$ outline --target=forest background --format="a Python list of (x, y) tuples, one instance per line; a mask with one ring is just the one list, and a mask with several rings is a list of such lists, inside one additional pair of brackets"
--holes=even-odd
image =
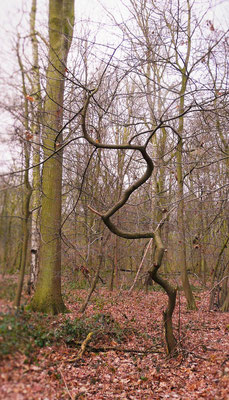
[(228, 29), (222, 11), (226, 2), (217, 3), (189, 1), (165, 1), (130, 0), (120, 4), (120, 13), (116, 5), (106, 9), (98, 2), (99, 11), (96, 18), (90, 6), (90, 18), (78, 13), (73, 1), (55, 0), (43, 3), (34, 1), (23, 3), (16, 16), (16, 26), (12, 36), (10, 56), (3, 46), (3, 53), (6, 60), (1, 66), (2, 149), (11, 162), (2, 164), (0, 200), (0, 260), (2, 279), (2, 297), (13, 301), (18, 310), (26, 304), (26, 310), (51, 314), (65, 313), (77, 290), (84, 290), (84, 298), (79, 301), (79, 313), (84, 314), (97, 291), (108, 291), (134, 297), (134, 290), (140, 290), (146, 298), (159, 287), (165, 291), (167, 298), (162, 316), (166, 351), (169, 355), (178, 356), (181, 347), (173, 328), (173, 313), (176, 308), (177, 293), (184, 297), (187, 309), (197, 311), (199, 299), (208, 297), (207, 310), (211, 312), (229, 312), (229, 261), (228, 253), (229, 231), (228, 187), (229, 147), (227, 127), (228, 123)]

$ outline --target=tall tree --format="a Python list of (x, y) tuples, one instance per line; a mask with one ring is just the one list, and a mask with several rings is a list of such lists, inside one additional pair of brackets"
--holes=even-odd
[(46, 89), (44, 130), (43, 137), (44, 157), (45, 161), (43, 167), (42, 188), (41, 231), (40, 268), (36, 290), (31, 303), (31, 308), (36, 311), (46, 312), (54, 314), (65, 311), (65, 306), (61, 294), (61, 239), (60, 235), (61, 219), (62, 166), (63, 152), (61, 148), (63, 141), (62, 127), (63, 121), (64, 85), (65, 80), (67, 59), (72, 39), (74, 23), (74, 0), (49, 0), (49, 47)]
[(180, 81), (179, 100), (179, 105), (178, 103), (180, 117), (179, 118), (178, 131), (179, 139), (176, 151), (176, 163), (178, 190), (178, 200), (179, 202), (177, 212), (178, 236), (179, 247), (178, 248), (178, 265), (180, 266), (182, 283), (186, 298), (188, 308), (192, 309), (196, 308), (195, 300), (191, 288), (188, 277), (187, 268), (186, 250), (185, 229), (185, 222), (184, 217), (185, 213), (184, 206), (184, 187), (183, 164), (182, 160), (183, 152), (184, 115), (185, 107), (185, 95), (187, 90), (188, 78), (189, 78), (188, 65), (190, 60), (191, 50), (191, 8), (189, 0), (187, 0), (187, 21), (186, 32), (187, 42), (185, 52), (183, 58), (184, 58), (183, 65), (179, 58), (179, 51), (178, 53), (173, 31), (170, 24), (166, 21), (170, 31), (173, 44), (176, 51), (176, 64), (179, 70), (181, 82)]
[[(16, 292), (15, 301), (15, 305), (18, 307), (20, 304), (22, 290), (27, 260), (27, 256), (29, 236), (29, 219), (30, 213), (29, 208), (30, 200), (32, 192), (29, 180), (30, 153), (31, 146), (27, 138), (24, 140), (24, 156), (25, 168), (23, 180), (24, 187), (23, 196), (23, 200), (22, 211), (23, 215), (22, 232), (23, 240), (22, 245), (22, 249), (20, 267), (20, 273)], [(29, 110), (28, 97), (26, 93), (25, 72), (23, 64), (20, 56), (19, 47), (19, 42), (18, 40), (17, 51), (17, 57), (22, 79), (22, 89), (24, 100), (24, 116), (23, 127), (26, 131), (26, 135), (28, 138), (29, 132)]]
[(40, 200), (40, 120), (42, 108), (41, 95), (40, 75), (39, 70), (38, 43), (37, 36), (35, 28), (37, 8), (37, 0), (32, 0), (32, 3), (30, 17), (30, 30), (32, 49), (33, 60), (32, 75), (32, 92), (36, 100), (36, 105), (32, 111), (32, 115), (31, 134), (33, 138), (32, 149), (32, 161), (34, 166), (33, 171), (33, 182), (32, 189), (33, 187), (31, 206), (32, 219), (31, 224), (31, 258), (30, 275), (28, 285), (28, 291), (30, 291), (30, 287), (35, 287), (38, 273), (39, 263), (39, 259), (38, 255), (39, 249), (39, 220), (40, 212), (39, 214)]

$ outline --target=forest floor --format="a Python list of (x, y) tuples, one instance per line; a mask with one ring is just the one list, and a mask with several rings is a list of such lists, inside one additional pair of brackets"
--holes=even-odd
[[(162, 314), (166, 304), (166, 296), (160, 291), (151, 291), (148, 295), (143, 291), (136, 291), (130, 295), (128, 291), (112, 292), (100, 287), (93, 295), (90, 303), (83, 317), (79, 311), (87, 294), (87, 290), (66, 291), (64, 297), (71, 313), (52, 317), (21, 310), (17, 314), (9, 300), (0, 299), (0, 349), (2, 353), (0, 360), (0, 400), (20, 400), (111, 399), (140, 399), (144, 400), (171, 399), (193, 400), (198, 399), (225, 400), (229, 398), (229, 313), (208, 312), (208, 292), (198, 293), (197, 299), (198, 311), (187, 311), (183, 294), (178, 296), (174, 320), (175, 335), (178, 341), (178, 355), (174, 358), (166, 357), (163, 341)], [(91, 340), (82, 356), (77, 359), (80, 346), (91, 331), (93, 334)]]

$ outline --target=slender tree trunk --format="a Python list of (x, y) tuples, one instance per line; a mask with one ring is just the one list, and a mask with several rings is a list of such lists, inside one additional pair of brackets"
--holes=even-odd
[(109, 290), (112, 291), (113, 291), (114, 287), (114, 281), (115, 267), (114, 260), (112, 260), (112, 267), (110, 281)]
[(180, 268), (182, 284), (187, 302), (187, 307), (190, 309), (196, 309), (195, 301), (193, 296), (188, 277), (187, 269), (186, 256), (186, 242), (185, 244), (186, 237), (185, 233), (184, 210), (184, 202), (182, 197), (183, 193), (183, 184), (181, 184), (182, 188), (180, 187), (179, 189), (179, 193), (180, 201), (177, 212), (178, 234), (178, 247), (177, 262)]
[[(29, 218), (30, 214), (29, 207), (31, 195), (31, 187), (29, 181), (30, 152), (31, 146), (26, 137), (24, 140), (24, 151), (25, 169), (23, 179), (24, 186), (23, 201), (23, 205), (22, 210), (23, 210), (22, 243), (22, 249), (20, 263), (20, 271), (15, 300), (14, 304), (18, 307), (20, 304), (21, 296), (23, 285), (26, 266), (27, 260), (27, 253), (29, 237)], [(19, 44), (18, 42), (17, 53), (17, 57), (22, 79), (22, 84), (23, 94), (25, 99), (24, 106), (24, 125), (25, 131), (29, 132), (29, 109), (27, 96), (26, 91), (25, 77), (25, 73), (23, 65), (21, 59), (19, 51)]]
[[(177, 212), (178, 238), (178, 263), (181, 273), (182, 284), (187, 302), (188, 309), (196, 309), (195, 301), (188, 278), (186, 258), (186, 237), (185, 232), (184, 209), (184, 193), (183, 184), (183, 164), (182, 166), (183, 158), (183, 140), (181, 136), (183, 132), (184, 126), (184, 118), (182, 115), (179, 119), (179, 128), (178, 126), (179, 140), (176, 152), (177, 171), (178, 193), (178, 198), (179, 202)], [(182, 80), (180, 94), (180, 100), (179, 111), (181, 115), (184, 111), (184, 97), (187, 83), (187, 79), (185, 71), (181, 70), (182, 74)]]
[(40, 236), (39, 219), (40, 215), (39, 211), (40, 201), (40, 165), (39, 167), (40, 159), (40, 126), (41, 108), (42, 108), (40, 92), (41, 89), (40, 84), (39, 65), (38, 58), (38, 44), (35, 27), (37, 4), (37, 0), (32, 0), (32, 4), (30, 16), (30, 30), (32, 46), (33, 62), (32, 91), (34, 94), (36, 101), (36, 108), (34, 107), (32, 115), (31, 133), (33, 137), (32, 158), (33, 165), (37, 165), (33, 169), (33, 189), (31, 201), (32, 216), (31, 225), (31, 256), (30, 275), (28, 283), (28, 291), (30, 294), (31, 288), (34, 289), (37, 281), (39, 266), (39, 252)]
[(113, 260), (114, 266), (114, 274), (116, 290), (119, 286), (119, 271), (118, 254), (118, 238), (116, 235), (114, 239), (115, 240), (114, 251), (114, 262)]
[(1, 215), (0, 236), (2, 243), (2, 255), (0, 260), (1, 264), (1, 270), (3, 277), (7, 271), (9, 267), (9, 255), (10, 239), (12, 231), (11, 227), (12, 225), (12, 219), (8, 214), (8, 204), (9, 200), (8, 191), (6, 190), (4, 194), (2, 211)]
[(229, 297), (228, 282), (228, 278), (226, 283), (227, 287), (226, 285), (227, 289), (227, 294), (225, 299), (222, 305), (221, 310), (223, 312), (228, 312), (229, 310)]
[(23, 201), (23, 239), (22, 250), (20, 268), (19, 278), (17, 286), (16, 294), (14, 303), (16, 307), (20, 307), (20, 303), (23, 285), (25, 272), (27, 261), (28, 248), (29, 234), (29, 227), (30, 223), (29, 218), (30, 214), (29, 210), (29, 206), (31, 194), (31, 192), (30, 188), (26, 189)]
[(205, 240), (206, 242), (205, 235), (205, 222), (204, 218), (203, 201), (202, 196), (201, 194), (200, 207), (200, 222), (201, 234), (201, 238), (202, 238), (199, 250), (200, 252), (200, 276), (202, 277), (204, 285), (206, 285), (207, 278), (206, 273), (206, 266), (205, 247)]
[(98, 266), (94, 276), (90, 290), (86, 299), (80, 310), (81, 313), (84, 313), (87, 307), (91, 297), (95, 289), (99, 278), (99, 274), (102, 266), (103, 260), (103, 248), (102, 239), (101, 241), (100, 254), (98, 260)]
[[(144, 261), (149, 250), (152, 245), (153, 239), (150, 239), (147, 245), (145, 250), (141, 261), (138, 268), (134, 281), (130, 289), (129, 290), (130, 295), (132, 293), (135, 286), (139, 277), (139, 275), (142, 269), (144, 262)], [(148, 279), (146, 282), (146, 291), (148, 294)]]

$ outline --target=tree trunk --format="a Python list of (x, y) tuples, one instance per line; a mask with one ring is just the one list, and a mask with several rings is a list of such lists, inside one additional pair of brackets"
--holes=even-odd
[[(222, 261), (222, 257), (225, 250), (229, 241), (229, 234), (228, 234), (219, 253), (215, 267), (213, 272), (212, 281), (212, 289), (209, 304), (209, 311), (213, 309), (215, 304), (219, 309), (220, 306), (219, 301), (216, 300), (216, 294), (221, 290), (220, 286), (226, 269), (223, 264)], [(221, 307), (223, 311), (227, 311), (227, 309), (228, 295), (225, 295), (223, 300), (223, 304), (221, 304)]]
[(62, 182), (62, 161), (63, 155), (61, 149), (63, 141), (62, 132), (64, 84), (64, 79), (66, 72), (66, 64), (73, 31), (74, 19), (74, 0), (49, 0), (49, 63), (47, 71), (47, 84), (46, 88), (47, 94), (45, 104), (45, 130), (43, 140), (45, 160), (50, 157), (44, 164), (43, 171), (41, 222), (40, 270), (36, 290), (31, 303), (31, 308), (36, 311), (55, 314), (66, 311), (61, 292), (61, 239), (60, 235), (61, 223), (61, 204)]
[(168, 297), (168, 303), (166, 309), (163, 313), (164, 331), (165, 337), (165, 341), (167, 353), (171, 355), (175, 355), (176, 347), (177, 342), (173, 333), (172, 316), (175, 308), (176, 302), (176, 296), (177, 290), (167, 281), (158, 276), (158, 271), (161, 265), (164, 253), (164, 247), (161, 240), (160, 235), (156, 232), (154, 236), (157, 248), (155, 258), (155, 262), (153, 266), (149, 271), (149, 275), (155, 283), (159, 284), (165, 291)]
[(115, 267), (114, 260), (112, 260), (112, 267), (110, 280), (109, 289), (111, 291), (113, 291), (114, 287), (114, 281)]
[(98, 258), (98, 264), (97, 269), (94, 276), (90, 290), (86, 299), (80, 310), (81, 313), (84, 313), (87, 307), (91, 297), (95, 289), (99, 278), (99, 274), (102, 266), (103, 260), (103, 244), (101, 239), (100, 252), (100, 254)]
[(16, 293), (15, 299), (14, 303), (16, 307), (20, 307), (20, 303), (23, 285), (26, 266), (27, 260), (28, 245), (29, 237), (29, 215), (30, 217), (29, 207), (31, 192), (30, 188), (26, 188), (24, 195), (23, 204), (23, 235), (22, 252), (21, 257), (20, 270)]
[(40, 119), (42, 108), (40, 93), (41, 89), (40, 84), (39, 66), (38, 57), (38, 44), (35, 27), (36, 18), (37, 0), (32, 0), (32, 4), (30, 18), (30, 29), (33, 58), (33, 71), (32, 92), (36, 94), (36, 108), (34, 107), (32, 115), (31, 133), (33, 137), (33, 142), (32, 149), (33, 153), (32, 157), (32, 161), (35, 166), (33, 169), (33, 189), (31, 201), (32, 216), (31, 225), (31, 256), (30, 275), (28, 283), (28, 292), (30, 293), (32, 287), (34, 291), (37, 280), (39, 267), (39, 252), (40, 236), (39, 221), (40, 213), (39, 215), (40, 197), (40, 123)]
[[(178, 248), (177, 261), (181, 272), (181, 276), (182, 284), (187, 303), (187, 305), (188, 309), (192, 309), (192, 310), (196, 309), (195, 301), (192, 292), (188, 277), (187, 269), (186, 256), (186, 245), (185, 241), (186, 237), (185, 234), (184, 211), (184, 203), (182, 197), (180, 197), (180, 201), (180, 203), (178, 206), (177, 216), (178, 230)], [(180, 188), (179, 192), (180, 196), (183, 191), (183, 182), (182, 185), (182, 189)]]
[[(186, 241), (185, 230), (184, 211), (184, 207), (183, 170), (182, 165), (183, 159), (183, 140), (181, 136), (183, 132), (184, 124), (184, 118), (182, 115), (179, 119), (179, 126), (178, 130), (179, 134), (179, 141), (177, 147), (176, 153), (177, 171), (178, 193), (178, 198), (179, 202), (177, 212), (178, 238), (178, 263), (181, 273), (182, 284), (187, 302), (188, 309), (196, 310), (195, 300), (193, 296), (187, 273), (186, 252)], [(185, 71), (181, 70), (182, 74), (182, 80), (180, 94), (180, 99), (179, 112), (181, 115), (184, 111), (184, 97), (186, 89), (187, 82), (187, 78), (185, 74)]]
[[(21, 296), (23, 285), (26, 266), (27, 260), (27, 254), (29, 235), (29, 215), (30, 217), (29, 205), (32, 191), (29, 181), (30, 154), (31, 146), (28, 139), (24, 139), (24, 151), (25, 169), (23, 179), (24, 188), (23, 199), (23, 208), (22, 206), (23, 213), (22, 236), (22, 247), (20, 263), (20, 271), (15, 300), (14, 304), (18, 307), (20, 304)], [(25, 72), (23, 64), (20, 56), (19, 47), (19, 41), (17, 47), (17, 57), (22, 79), (22, 83), (23, 93), (25, 99), (24, 106), (24, 127), (27, 132), (29, 131), (29, 109), (27, 95), (25, 79)]]
[[(229, 289), (227, 292), (227, 295), (221, 308), (221, 311), (224, 312), (228, 312), (229, 310)], [(228, 287), (228, 281), (227, 283), (227, 289)]]

